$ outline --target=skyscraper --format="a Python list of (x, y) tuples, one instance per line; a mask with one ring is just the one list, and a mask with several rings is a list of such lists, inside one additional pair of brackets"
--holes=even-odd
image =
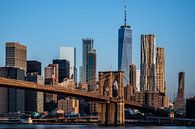
[(64, 59), (55, 59), (57, 60), (53, 60), (53, 64), (58, 64), (58, 81), (59, 83), (64, 82), (62, 81), (66, 78), (69, 78), (70, 76), (70, 62), (68, 60)]
[(88, 64), (88, 53), (93, 49), (93, 45), (94, 41), (93, 39), (82, 39), (83, 44), (82, 57), (82, 72), (83, 70), (82, 77), (83, 75), (81, 82), (87, 82), (87, 77), (88, 67), (87, 69), (88, 65), (87, 62)]
[(184, 98), (185, 82), (185, 72), (179, 72), (178, 75), (178, 88), (177, 97), (180, 98)]
[(94, 48), (93, 47), (94, 40), (92, 39), (85, 39), (81, 40), (83, 41), (83, 65), (80, 70), (82, 70), (82, 75), (80, 79), (82, 79), (81, 82), (85, 82), (88, 83), (88, 90), (92, 91), (95, 90), (96, 86), (96, 52)]
[(26, 46), (19, 44), (19, 42), (6, 42), (6, 66), (11, 67), (19, 68), (25, 70), (26, 72), (27, 62), (26, 64), (27, 55), (27, 51), (26, 53), (27, 49)]
[(185, 89), (184, 91), (185, 87), (185, 72), (179, 72), (178, 75), (178, 89), (177, 96), (174, 103), (174, 110), (179, 113), (185, 113), (185, 102), (184, 93)]
[(156, 59), (156, 36), (154, 34), (144, 35), (142, 33), (141, 38), (141, 62), (140, 67), (141, 71), (140, 82), (140, 90), (143, 91), (156, 91), (155, 83), (156, 67), (155, 69)]
[(118, 70), (126, 72), (125, 73), (124, 85), (125, 87), (127, 83), (128, 85), (129, 79), (129, 65), (132, 64), (132, 30), (130, 26), (128, 24), (127, 26), (126, 17), (126, 4), (125, 7), (125, 12), (124, 25), (122, 25), (118, 31)]
[[(26, 53), (27, 49), (26, 46), (19, 44), (19, 42), (6, 42), (6, 59), (5, 61), (6, 67), (3, 67), (0, 76), (8, 78), (16, 79), (20, 80), (24, 80), (26, 78), (24, 78), (26, 70), (26, 59), (27, 55)], [(3, 91), (5, 96), (2, 97), (5, 99), (7, 95), (7, 100), (3, 101), (6, 103), (7, 103), (7, 109), (5, 108), (2, 110), (9, 112), (15, 112), (19, 111), (24, 112), (25, 100), (24, 102), (25, 97), (25, 93), (24, 90), (15, 89), (9, 88), (0, 88), (0, 91)], [(2, 95), (4, 94), (0, 94)], [(0, 97), (1, 99), (1, 96)]]
[(156, 84), (157, 90), (161, 93), (165, 94), (166, 90), (165, 83), (165, 61), (164, 48), (157, 47), (156, 63)]
[(69, 72), (70, 70), (70, 74), (69, 78), (74, 79), (76, 83), (77, 79), (77, 75), (76, 62), (76, 48), (72, 47), (60, 47), (60, 59), (64, 59), (70, 62), (70, 68)]

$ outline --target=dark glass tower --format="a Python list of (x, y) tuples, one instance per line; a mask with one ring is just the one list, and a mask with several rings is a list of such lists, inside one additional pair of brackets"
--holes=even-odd
[(88, 90), (90, 91), (94, 91), (96, 88), (96, 51), (95, 50), (91, 50), (88, 54), (88, 60), (87, 65), (88, 63), (87, 72), (87, 76)]
[(118, 31), (118, 70), (126, 72), (125, 73), (124, 86), (126, 86), (126, 85), (129, 81), (129, 65), (132, 64), (132, 30), (130, 26), (128, 24), (127, 26), (126, 19), (126, 4), (125, 6), (125, 14), (124, 25), (122, 25)]
[(65, 78), (69, 78), (70, 70), (70, 64), (68, 60), (62, 59), (55, 59), (57, 60), (53, 60), (53, 64), (58, 64), (58, 79), (59, 83), (63, 82), (63, 81)]
[(30, 60), (28, 61), (27, 62), (27, 73), (38, 73), (36, 74), (41, 75), (41, 63), (38, 61), (34, 60)]
[(94, 40), (92, 39), (84, 39), (82, 40), (83, 44), (83, 54), (82, 58), (83, 56), (82, 63), (83, 71), (82, 76), (83, 80), (80, 81), (83, 82), (87, 82), (88, 76), (87, 78), (88, 74), (88, 59), (89, 61), (88, 56), (89, 58), (88, 53), (93, 50), (93, 46)]

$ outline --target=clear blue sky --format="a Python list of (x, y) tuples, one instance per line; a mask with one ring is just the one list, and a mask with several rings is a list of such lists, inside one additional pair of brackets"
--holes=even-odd
[[(43, 67), (52, 62), (52, 59), (59, 57), (59, 46), (74, 46), (77, 50), (77, 67), (81, 65), (82, 38), (90, 37), (94, 39), (97, 52), (97, 62), (98, 70), (116, 70), (117, 66), (117, 43), (118, 29), (123, 22), (123, 0), (0, 0), (0, 65), (4, 66), (5, 49), (4, 49), (6, 41), (18, 41), (27, 46), (28, 48), (28, 59), (32, 59), (41, 61)], [(168, 95), (173, 98), (173, 92), (177, 92), (178, 82), (178, 72), (182, 70), (186, 72), (186, 92), (187, 96), (191, 95), (195, 95), (195, 48), (195, 42), (193, 39), (195, 36), (195, 0), (128, 0), (127, 20), (133, 29), (133, 61), (139, 69), (140, 59), (140, 35), (147, 33), (155, 33), (157, 37), (157, 46), (164, 47), (166, 54), (166, 80)]]

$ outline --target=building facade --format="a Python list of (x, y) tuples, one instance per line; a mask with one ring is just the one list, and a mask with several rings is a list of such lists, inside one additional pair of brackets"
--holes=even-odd
[(94, 40), (92, 39), (85, 39), (81, 40), (83, 41), (83, 62), (82, 66), (80, 70), (81, 70), (80, 73), (81, 73), (80, 80), (83, 84), (83, 82), (88, 84), (88, 89), (89, 91), (93, 91), (96, 90), (96, 51), (93, 47)]
[(58, 80), (58, 64), (49, 64), (48, 66), (44, 68), (45, 82), (46, 85), (57, 85), (59, 81)]
[(129, 85), (135, 86), (136, 88), (136, 65), (132, 64), (130, 65), (129, 66)]
[[(75, 113), (77, 109), (77, 108), (74, 107), (74, 104), (69, 104), (71, 105), (67, 104), (70, 102), (66, 99), (68, 98), (64, 96), (66, 95), (58, 94), (58, 109), (61, 110), (62, 110), (66, 113)], [(70, 89), (74, 90), (76, 87), (76, 81), (75, 83), (74, 79), (66, 79), (62, 82), (57, 84), (60, 86), (66, 89)], [(70, 112), (70, 109), (72, 106), (72, 110)], [(67, 109), (68, 107), (69, 109)]]
[[(5, 88), (1, 87), (0, 92), (1, 93), (0, 96), (0, 104), (1, 109), (0, 111), (1, 113), (12, 112), (19, 112), (17, 111), (24, 112), (25, 110), (25, 91), (23, 90), (9, 88)], [(24, 82), (25, 78), (25, 74), (24, 70), (18, 68), (12, 67), (1, 67), (0, 70), (0, 77), (11, 78), (9, 79), (23, 80)]]
[[(44, 102), (43, 98), (44, 96), (43, 97), (43, 92), (34, 91), (30, 90), (25, 90), (25, 111), (28, 112), (43, 112), (43, 100)], [(32, 61), (27, 61), (27, 71), (25, 79), (27, 81), (34, 82), (40, 84), (44, 84), (44, 80), (42, 75), (41, 77), (41, 63), (39, 61), (31, 60)]]
[(141, 35), (141, 61), (140, 67), (141, 71), (140, 82), (140, 89), (142, 92), (145, 91), (156, 91), (155, 81), (156, 77), (156, 70), (155, 66), (156, 62), (156, 36), (154, 34), (150, 34), (148, 35)]
[(53, 64), (58, 64), (58, 80), (59, 84), (61, 81), (62, 83), (65, 78), (69, 78), (70, 76), (70, 62), (68, 60), (62, 59), (55, 59), (57, 60), (53, 60)]
[(96, 90), (96, 52), (95, 50), (91, 50), (88, 54), (87, 70), (87, 79), (88, 87), (88, 91), (92, 91)]
[(174, 106), (174, 110), (179, 113), (185, 113), (185, 100), (184, 96), (185, 88), (185, 72), (179, 72), (178, 75), (178, 88), (177, 97), (175, 99)]
[(41, 75), (41, 62), (34, 60), (28, 60), (27, 63), (27, 73), (38, 73), (36, 74)]
[(194, 111), (195, 107), (195, 96), (194, 96), (192, 97), (191, 97), (187, 99), (186, 100), (186, 117), (188, 118), (195, 119), (195, 109)]
[[(27, 65), (26, 67), (27, 50), (26, 46), (23, 45), (18, 42), (6, 42), (6, 46), (5, 61), (5, 66), (7, 67), (2, 67), (1, 70), (0, 76), (8, 78), (16, 79), (20, 80), (24, 80), (26, 78), (24, 78), (26, 70)], [(15, 112), (19, 111), (24, 112), (25, 104), (24, 100), (25, 96), (25, 94), (24, 90), (15, 89), (9, 88), (4, 88), (0, 87), (0, 92), (1, 90), (2, 94), (0, 94), (0, 98), (3, 100), (0, 103), (4, 104), (1, 109), (2, 109), (0, 112)]]
[(132, 64), (132, 30), (130, 26), (128, 26), (125, 22), (125, 25), (122, 25), (118, 31), (118, 70), (120, 71), (124, 71), (125, 73), (124, 86), (128, 84), (129, 80), (129, 65)]
[(136, 88), (139, 93), (140, 91), (140, 70), (136, 70)]
[[(48, 66), (44, 68), (44, 72), (45, 78), (44, 83), (47, 85), (55, 85), (55, 87), (58, 83), (58, 64), (49, 64)], [(50, 111), (57, 108), (57, 94), (45, 93), (44, 94), (44, 111)]]
[(84, 69), (83, 71), (83, 66), (79, 66), (79, 82), (82, 83), (87, 83), (85, 82), (84, 82), (84, 78), (83, 73)]
[(166, 94), (165, 78), (165, 59), (164, 48), (157, 47), (156, 60), (156, 86), (158, 91), (163, 94)]
[(81, 82), (87, 82), (87, 78), (88, 68), (87, 62), (88, 64), (88, 54), (92, 49), (93, 51), (93, 47), (94, 41), (93, 39), (82, 39), (82, 46), (83, 44), (82, 53), (82, 77), (83, 75)]
[(65, 109), (64, 107), (65, 110), (64, 111), (65, 114), (79, 114), (79, 100), (78, 100), (74, 98), (70, 98), (66, 97), (64, 104)]
[(26, 61), (27, 59), (27, 47), (23, 45), (18, 42), (6, 42), (6, 66), (9, 67), (14, 67), (22, 69), (26, 71), (27, 65)]
[(60, 47), (60, 59), (64, 59), (68, 61), (69, 61), (70, 65), (70, 71), (69, 69), (70, 73), (69, 78), (72, 79), (74, 79), (76, 83), (77, 79), (77, 75), (76, 62), (76, 48), (72, 47)]
[(151, 107), (155, 107), (156, 108), (160, 107), (160, 103), (159, 98), (160, 100), (160, 95), (158, 91), (146, 91), (144, 96), (146, 97), (144, 98), (145, 102), (144, 105)]

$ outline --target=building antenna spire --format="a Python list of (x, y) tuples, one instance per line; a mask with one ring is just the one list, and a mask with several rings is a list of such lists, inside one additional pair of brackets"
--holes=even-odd
[(124, 25), (127, 26), (127, 2), (128, 1), (124, 0)]

